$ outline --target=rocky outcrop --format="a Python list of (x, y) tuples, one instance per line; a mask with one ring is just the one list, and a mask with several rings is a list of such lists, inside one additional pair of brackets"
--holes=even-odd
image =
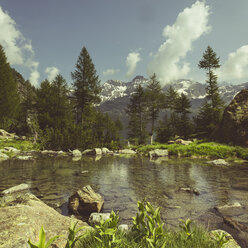
[(248, 93), (248, 89), (244, 89), (238, 93), (232, 101), (227, 107), (224, 112), (222, 120), (220, 126), (216, 131), (214, 135), (219, 141), (227, 143), (232, 143), (236, 145), (243, 145), (248, 146)]
[(86, 226), (85, 230), (89, 228), (87, 224), (81, 221), (68, 217), (62, 215), (52, 208), (48, 206), (31, 193), (18, 193), (14, 194), (9, 194), (0, 198), (1, 205), (0, 206), (0, 247), (3, 248), (7, 247), (10, 248), (24, 248), (28, 247), (27, 242), (30, 238), (34, 243), (38, 242), (40, 228), (43, 226), (48, 239), (58, 234), (63, 236), (54, 242), (57, 245), (52, 247), (65, 247), (66, 241), (68, 234), (68, 229), (72, 220), (77, 221), (79, 226)]
[(79, 190), (70, 197), (68, 205), (69, 211), (77, 216), (87, 216), (91, 214), (93, 212), (100, 212), (102, 209), (104, 203), (104, 199), (101, 195), (94, 192), (90, 185), (88, 185)]
[(164, 157), (168, 156), (168, 150), (164, 149), (157, 149), (153, 150), (149, 152), (149, 156), (152, 160), (152, 158)]

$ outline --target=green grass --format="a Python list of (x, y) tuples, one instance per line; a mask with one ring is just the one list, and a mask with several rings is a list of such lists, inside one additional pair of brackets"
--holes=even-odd
[(213, 142), (201, 142), (197, 141), (199, 142), (194, 142), (188, 145), (174, 144), (157, 144), (151, 145), (135, 146), (131, 147), (137, 149), (138, 152), (144, 155), (148, 155), (149, 151), (156, 149), (168, 149), (170, 155), (180, 156), (185, 157), (199, 157), (220, 158), (224, 159), (231, 158), (237, 158), (241, 159), (248, 160), (248, 148), (241, 147), (237, 146), (231, 146), (217, 143)]
[(3, 149), (5, 147), (13, 147), (19, 150), (24, 151), (39, 150), (39, 146), (37, 144), (33, 144), (31, 141), (13, 140), (0, 140), (0, 149)]
[[(198, 247), (205, 248), (215, 248), (220, 247), (217, 241), (213, 240), (210, 236), (207, 230), (200, 226), (193, 225), (192, 228), (193, 234), (190, 239), (187, 239), (185, 232), (179, 229), (175, 231), (169, 230), (166, 231), (164, 236), (161, 240), (159, 245), (156, 247), (161, 247), (166, 241), (166, 248), (200, 248)], [(151, 248), (145, 240), (135, 242), (135, 233), (131, 232), (125, 233), (118, 231), (116, 236), (116, 240), (120, 240), (121, 241), (111, 247), (126, 248)], [(96, 231), (90, 231), (88, 235), (77, 243), (76, 248), (103, 248), (107, 247), (106, 244), (102, 243), (95, 239), (96, 234), (97, 235)]]

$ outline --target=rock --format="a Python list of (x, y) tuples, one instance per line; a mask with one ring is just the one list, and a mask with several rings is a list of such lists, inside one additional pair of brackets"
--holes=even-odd
[[(29, 238), (34, 243), (38, 242), (40, 228), (43, 226), (46, 234), (47, 240), (56, 235), (64, 235), (55, 241), (56, 247), (65, 247), (66, 241), (68, 234), (68, 229), (70, 226), (71, 221), (75, 221), (75, 219), (61, 215), (55, 210), (48, 206), (32, 194), (28, 193), (24, 194), (20, 193), (13, 196), (13, 201), (8, 203), (5, 207), (0, 207), (0, 247), (17, 248), (24, 248), (28, 247), (27, 242)], [(78, 226), (86, 226), (82, 231), (88, 230), (90, 227), (85, 223), (78, 220)], [(9, 195), (0, 198), (0, 200), (4, 201), (4, 198), (8, 198)]]
[(0, 139), (6, 140), (4, 139), (8, 140), (8, 139), (12, 140), (16, 138), (18, 138), (18, 136), (17, 135), (13, 133), (9, 133), (3, 129), (0, 129)]
[(122, 231), (123, 232), (128, 232), (129, 230), (129, 226), (126, 224), (122, 224), (118, 226), (118, 230)]
[(192, 141), (189, 141), (181, 139), (178, 139), (174, 142), (177, 144), (188, 145), (192, 143)]
[(52, 150), (45, 150), (41, 151), (42, 156), (43, 155), (47, 155), (52, 156), (57, 155), (57, 152)]
[(29, 155), (25, 156), (22, 156), (20, 155), (16, 157), (17, 159), (22, 160), (29, 160), (33, 159), (33, 157)]
[(185, 187), (182, 187), (178, 189), (178, 191), (185, 192), (197, 195), (200, 195), (200, 192), (196, 189), (194, 189), (189, 187), (183, 188)]
[(219, 240), (219, 237), (223, 234), (225, 235), (225, 239), (228, 241), (220, 247), (225, 248), (241, 248), (229, 233), (223, 230), (218, 229), (220, 230), (214, 230), (210, 232), (210, 235), (213, 239), (218, 240)]
[(220, 206), (215, 207), (216, 210), (223, 216), (236, 216), (244, 214), (245, 210), (243, 206), (238, 202), (233, 202), (235, 203), (231, 204)]
[(16, 154), (20, 153), (21, 151), (13, 147), (4, 147), (4, 149), (6, 152), (10, 152)]
[(120, 155), (121, 154), (136, 154), (136, 152), (130, 149), (122, 149), (118, 151)]
[(104, 155), (105, 155), (109, 153), (111, 153), (111, 152), (108, 148), (102, 147), (104, 148), (101, 148), (103, 156)]
[(84, 170), (86, 171), (81, 171), (81, 174), (85, 174), (89, 172), (88, 170)]
[(68, 205), (69, 211), (76, 215), (88, 216), (89, 215), (93, 212), (100, 212), (102, 208), (104, 203), (104, 199), (101, 195), (94, 192), (90, 185), (84, 186), (81, 191), (80, 189), (69, 198), (69, 203)]
[(91, 213), (88, 221), (91, 226), (94, 226), (99, 224), (101, 220), (105, 221), (110, 218), (110, 213)]
[(223, 159), (216, 159), (218, 160), (208, 161), (207, 163), (215, 165), (226, 166), (227, 166), (230, 164), (228, 163)]
[(86, 155), (101, 156), (102, 154), (102, 149), (100, 148), (95, 148), (93, 149), (87, 149), (82, 152), (82, 155)]
[(219, 126), (214, 135), (214, 136), (218, 140), (225, 143), (230, 143), (230, 142), (236, 145), (248, 145), (248, 114), (247, 116), (248, 110), (248, 89), (243, 89), (236, 95), (232, 101), (226, 108), (224, 111), (222, 120)]
[(164, 157), (168, 156), (168, 150), (164, 149), (156, 149), (154, 150), (153, 150), (149, 152), (149, 156), (152, 160), (152, 158), (160, 157)]
[(31, 188), (31, 186), (25, 183), (21, 183), (23, 184), (20, 184), (5, 190), (0, 193), (3, 195), (5, 195), (15, 193), (15, 192), (27, 190)]
[(0, 160), (4, 160), (9, 159), (9, 156), (8, 155), (1, 152), (0, 153)]
[(82, 155), (81, 151), (80, 151), (77, 149), (73, 150), (72, 153), (73, 157), (81, 157)]

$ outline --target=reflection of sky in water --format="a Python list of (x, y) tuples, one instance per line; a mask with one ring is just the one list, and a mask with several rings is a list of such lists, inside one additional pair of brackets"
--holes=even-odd
[[(63, 204), (73, 192), (89, 183), (95, 191), (103, 195), (105, 199), (104, 211), (109, 211), (113, 208), (115, 211), (119, 211), (123, 221), (130, 220), (137, 210), (137, 201), (145, 198), (151, 202), (155, 207), (161, 206), (161, 213), (167, 220), (171, 219), (176, 221), (180, 218), (194, 218), (207, 211), (217, 205), (228, 203), (237, 200), (241, 202), (248, 198), (248, 191), (242, 191), (232, 190), (231, 183), (234, 179), (238, 182), (241, 177), (243, 182), (248, 182), (248, 171), (247, 167), (241, 166), (229, 167), (229, 168), (205, 165), (204, 161), (196, 160), (168, 159), (170, 160), (159, 163), (150, 162), (147, 158), (137, 157), (129, 158), (109, 157), (105, 157), (96, 159), (90, 158), (85, 158), (81, 161), (72, 162), (71, 158), (53, 159), (40, 159), (36, 161), (5, 161), (0, 164), (0, 191), (24, 182), (31, 184), (34, 187), (38, 187), (44, 201), (51, 206)], [(178, 191), (179, 187), (190, 187), (197, 189), (200, 192), (199, 196)], [(85, 173), (80, 173), (83, 171), (88, 171)]]

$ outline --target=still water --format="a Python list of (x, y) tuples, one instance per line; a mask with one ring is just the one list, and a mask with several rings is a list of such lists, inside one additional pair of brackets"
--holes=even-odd
[[(114, 156), (109, 157), (95, 158), (86, 157), (79, 161), (72, 161), (71, 157), (57, 158), (44, 158), (39, 157), (32, 161), (7, 160), (0, 163), (0, 191), (21, 183), (28, 183), (39, 190), (35, 192), (46, 203), (51, 206), (56, 208), (64, 214), (67, 214), (66, 203), (70, 195), (74, 193), (77, 189), (89, 184), (97, 192), (104, 196), (105, 202), (103, 212), (108, 212), (112, 210), (118, 211), (123, 223), (128, 223), (137, 211), (137, 201), (145, 198), (149, 201), (156, 207), (161, 206), (161, 216), (167, 224), (171, 226), (178, 226), (178, 219), (184, 219), (189, 218), (206, 224), (211, 227), (215, 223), (212, 211), (214, 207), (237, 201), (244, 206), (248, 206), (248, 164), (233, 164), (228, 167), (210, 166), (203, 160), (170, 159), (165, 161), (153, 162), (147, 158), (134, 156), (129, 158)], [(198, 190), (201, 195), (197, 195), (179, 191), (179, 187), (190, 187)]]

